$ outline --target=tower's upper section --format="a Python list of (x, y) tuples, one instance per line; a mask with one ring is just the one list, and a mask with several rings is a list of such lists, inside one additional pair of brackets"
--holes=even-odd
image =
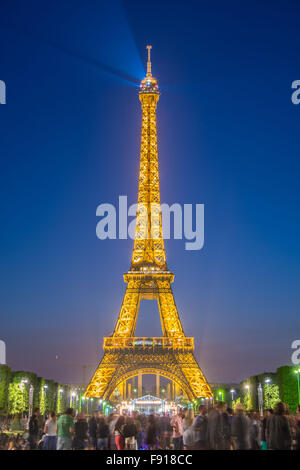
[(139, 95), (142, 107), (142, 118), (141, 141), (138, 196), (138, 200), (136, 220), (136, 228), (134, 246), (130, 271), (140, 272), (141, 273), (157, 271), (162, 272), (167, 270), (166, 257), (164, 246), (160, 200), (159, 169), (158, 160), (157, 137), (156, 112), (157, 102), (159, 98), (159, 93), (157, 85), (157, 80), (152, 76), (150, 54), (151, 46), (147, 46), (148, 52), (147, 73), (146, 77), (142, 80)]
[(151, 57), (150, 52), (153, 46), (149, 45), (147, 47), (148, 51), (147, 72), (146, 77), (141, 81), (139, 94), (150, 94), (148, 93), (159, 95), (159, 91), (157, 83), (157, 79), (152, 76), (151, 65)]

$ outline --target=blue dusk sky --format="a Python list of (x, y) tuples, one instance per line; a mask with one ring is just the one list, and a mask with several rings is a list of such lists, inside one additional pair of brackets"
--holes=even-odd
[[(136, 202), (138, 177), (141, 118), (138, 85), (145, 73), (147, 43), (152, 44), (152, 68), (161, 90), (157, 114), (161, 193), (161, 202), (205, 204), (205, 244), (201, 251), (185, 251), (185, 240), (166, 240), (168, 268), (175, 273), (174, 295), (186, 335), (195, 337), (197, 360), (210, 382), (238, 381), (248, 376), (291, 363), (291, 342), (300, 338), (299, 194), (300, 160), (300, 107), (291, 103), (292, 81), (300, 80), (299, 35), (300, 5), (298, 1), (184, 1), (174, 0), (130, 1), (71, 0), (41, 1), (2, 0), (0, 10), (0, 79), (6, 82), (7, 105), (0, 105), (1, 277), (0, 307), (1, 313), (0, 337), (7, 344), (7, 363), (15, 370), (28, 370), (62, 382), (81, 382), (81, 364), (90, 365), (89, 376), (102, 356), (102, 338), (113, 332), (125, 289), (123, 274), (129, 267), (133, 243), (131, 239), (100, 241), (96, 236), (96, 208), (101, 203), (118, 204), (118, 195), (127, 195), (129, 204)], [(157, 302), (143, 300), (135, 334), (142, 336), (162, 336)]]

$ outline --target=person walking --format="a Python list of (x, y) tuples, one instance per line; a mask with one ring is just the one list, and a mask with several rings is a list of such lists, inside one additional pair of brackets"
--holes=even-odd
[(193, 421), (194, 421), (191, 413), (188, 413), (185, 417), (184, 422), (184, 426), (185, 428), (183, 432), (183, 446), (184, 450), (191, 450), (195, 449), (195, 429), (193, 425)]
[(292, 438), (291, 431), (287, 417), (285, 416), (286, 408), (285, 404), (283, 402), (279, 402), (275, 405), (273, 414), (267, 419), (266, 430), (266, 436), (269, 449), (274, 450), (291, 450)]
[(37, 449), (39, 434), (39, 420), (40, 412), (39, 408), (35, 408), (31, 417), (29, 421), (29, 438), (30, 450), (34, 450)]
[(98, 424), (99, 412), (98, 411), (94, 411), (93, 414), (89, 420), (88, 425), (88, 430), (90, 442), (90, 444), (96, 451), (97, 445), (97, 428)]
[(142, 429), (141, 422), (139, 418), (139, 415), (137, 411), (134, 411), (133, 413), (133, 417), (134, 423), (136, 427), (137, 431), (136, 438), (136, 442), (137, 450), (139, 450), (141, 448), (142, 444)]
[(125, 449), (128, 450), (137, 450), (137, 443), (136, 439), (137, 435), (137, 428), (132, 417), (126, 417), (125, 422), (124, 429), (123, 427), (123, 432), (125, 440)]
[(114, 416), (114, 415), (112, 412), (108, 417), (107, 423), (109, 428), (109, 441), (108, 445), (110, 450), (116, 450), (115, 437), (114, 433), (115, 425), (117, 421), (118, 417)]
[(75, 450), (84, 450), (88, 442), (88, 424), (84, 413), (80, 412), (77, 416), (76, 423), (75, 421), (74, 433), (73, 446)]
[(145, 442), (149, 450), (154, 450), (158, 441), (158, 427), (156, 423), (155, 417), (153, 414), (149, 415), (147, 424), (146, 429), (146, 433)]
[(125, 418), (122, 414), (118, 419), (115, 425), (114, 433), (115, 437), (115, 441), (117, 449), (118, 450), (124, 450), (125, 442), (124, 434), (123, 433), (123, 429), (125, 422)]
[(261, 434), (261, 450), (268, 450), (268, 448), (266, 436), (266, 426), (268, 417), (273, 413), (273, 410), (270, 408), (264, 411), (264, 416), (262, 421)]
[(222, 450), (230, 450), (231, 442), (231, 419), (227, 410), (226, 404), (224, 403), (222, 408), (221, 411), (222, 434)]
[(109, 447), (109, 435), (110, 431), (109, 430), (109, 426), (106, 422), (104, 417), (102, 416), (101, 416), (98, 421), (97, 432), (97, 450), (107, 450)]
[(171, 438), (173, 430), (170, 423), (170, 418), (168, 414), (165, 414), (161, 419), (161, 439), (162, 449), (170, 450), (171, 446)]
[(182, 411), (179, 409), (176, 415), (173, 416), (170, 423), (173, 429), (173, 440), (174, 450), (182, 450), (183, 448), (183, 430), (182, 415)]
[(232, 437), (234, 438), (234, 442), (235, 450), (246, 450), (250, 449), (251, 445), (250, 440), (250, 433), (251, 423), (249, 419), (245, 414), (244, 407), (241, 403), (238, 403), (235, 408), (236, 415), (232, 419), (232, 425), (231, 429)]
[(74, 432), (74, 422), (72, 417), (73, 415), (73, 408), (68, 408), (63, 415), (60, 416), (57, 421), (57, 450), (72, 450), (72, 436)]
[(295, 442), (296, 440), (295, 446), (295, 450), (300, 450), (300, 406), (297, 407), (297, 412), (295, 418), (294, 427), (295, 425)]
[(57, 444), (57, 424), (56, 415), (54, 411), (51, 411), (48, 418), (45, 423), (44, 427), (44, 431), (45, 435), (43, 445), (43, 450), (56, 450)]
[(208, 448), (207, 439), (207, 430), (208, 424), (207, 411), (207, 407), (204, 405), (200, 405), (199, 408), (199, 413), (195, 418), (193, 424), (194, 429), (195, 433), (195, 449), (200, 450), (204, 450)]
[(184, 409), (181, 416), (182, 416), (182, 420), (183, 432), (187, 429), (189, 428), (189, 426), (190, 420), (194, 421), (194, 412), (192, 408), (188, 409), (189, 408), (184, 408)]
[(207, 430), (208, 449), (212, 450), (223, 450), (224, 446), (223, 425), (223, 413), (225, 409), (225, 404), (222, 402), (217, 402), (213, 409), (211, 409), (208, 415)]
[(233, 409), (229, 407), (226, 410), (228, 417), (228, 422), (230, 429), (229, 450), (235, 450), (234, 444), (234, 440), (232, 434), (232, 422), (234, 414)]
[(260, 426), (260, 422), (255, 411), (251, 411), (249, 415), (250, 423), (251, 421), (250, 432), (250, 448), (253, 450), (259, 450), (261, 447), (261, 437)]

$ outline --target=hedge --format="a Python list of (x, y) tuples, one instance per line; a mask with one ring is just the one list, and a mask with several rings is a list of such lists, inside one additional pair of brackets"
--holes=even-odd
[(294, 413), (298, 404), (298, 388), (297, 377), (295, 373), (295, 367), (291, 366), (283, 366), (277, 369), (277, 380), (279, 388), (280, 398), (285, 403), (289, 406), (290, 411)]
[(1, 365), (0, 368), (0, 413), (2, 413), (3, 414), (7, 412), (8, 394), (9, 385), (11, 378), (11, 368), (5, 365)]

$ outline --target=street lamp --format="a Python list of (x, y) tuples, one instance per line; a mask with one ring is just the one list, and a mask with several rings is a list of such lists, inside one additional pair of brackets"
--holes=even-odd
[(261, 383), (259, 383), (258, 388), (258, 400), (260, 416), (263, 417), (263, 391)]
[(24, 379), (21, 380), (22, 396), (22, 402), (23, 400), (22, 407), (22, 419), (23, 417), (25, 406), (25, 384), (29, 383), (28, 382), (28, 380)]
[[(47, 391), (48, 387), (49, 386), (45, 385), (43, 387), (43, 396), (45, 396)], [(44, 404), (43, 415), (47, 412), (46, 405), (46, 400), (44, 400)]]
[(300, 403), (300, 382), (299, 378), (300, 374), (300, 369), (296, 369), (298, 370), (295, 370), (295, 372), (297, 376), (298, 392), (298, 406)]
[(233, 399), (235, 391), (236, 390), (232, 389), (230, 390), (232, 401), (232, 407), (233, 405)]
[(73, 407), (74, 405), (76, 411), (77, 409), (77, 394), (74, 390), (71, 395), (72, 399), (71, 397), (71, 407)]
[(249, 409), (250, 408), (249, 404), (250, 400), (250, 386), (251, 385), (247, 384), (246, 383), (245, 388), (247, 391), (247, 409)]
[(265, 381), (266, 385), (267, 399), (266, 408), (270, 408), (271, 407), (270, 400), (270, 392), (269, 388), (271, 381), (271, 379), (270, 378), (266, 378)]

